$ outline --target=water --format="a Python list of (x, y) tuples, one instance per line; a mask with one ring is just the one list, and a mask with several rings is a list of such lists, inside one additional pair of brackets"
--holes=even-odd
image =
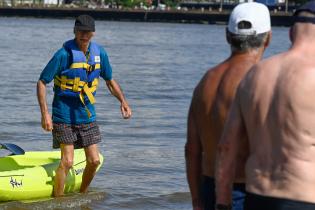
[[(191, 209), (189, 189), (186, 181), (184, 151), (187, 112), (193, 89), (206, 70), (229, 56), (229, 48), (225, 40), (225, 26), (188, 24), (146, 23), (114, 22), (98, 21), (94, 40), (104, 46), (109, 55), (113, 70), (113, 76), (120, 83), (133, 110), (133, 117), (129, 120), (123, 120), (120, 114), (118, 101), (110, 95), (103, 82), (99, 88), (96, 107), (103, 140), (99, 147), (106, 160), (91, 185), (92, 192), (84, 196), (76, 194), (60, 199), (51, 199), (34, 202), (13, 202), (0, 204), (0, 209), (113, 209), (121, 210), (126, 209), (142, 210)], [(73, 37), (72, 27), (74, 20), (68, 19), (0, 18), (0, 62), (1, 66), (0, 97), (0, 142), (16, 143), (26, 150), (51, 150), (51, 134), (43, 131), (40, 125), (40, 114), (36, 97), (36, 83), (40, 73), (55, 51), (59, 49), (64, 41)], [(272, 42), (265, 55), (266, 57), (289, 48), (288, 28), (274, 28)], [(48, 89), (48, 98), (49, 108), (52, 101), (52, 84)]]

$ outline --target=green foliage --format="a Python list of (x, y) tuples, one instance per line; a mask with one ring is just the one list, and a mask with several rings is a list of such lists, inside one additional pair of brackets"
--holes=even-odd
[(116, 2), (117, 5), (120, 5), (124, 7), (125, 8), (135, 8), (133, 7), (137, 6), (139, 7), (142, 1), (143, 6), (144, 5), (146, 5), (146, 1), (144, 0), (114, 0), (112, 1)]
[[(180, 2), (183, 0), (103, 0), (106, 2), (111, 2), (117, 5), (120, 5), (124, 7), (125, 8), (129, 8), (140, 7), (141, 1), (142, 3), (142, 5), (149, 6), (152, 4), (156, 6), (158, 1), (161, 3), (162, 3), (169, 7), (173, 8), (180, 4)], [(307, 0), (287, 0), (290, 6), (291, 5), (301, 5), (309, 1)], [(206, 1), (204, 0), (191, 0), (189, 1), (198, 3), (200, 2), (204, 2)], [(215, 1), (213, 0), (209, 0), (205, 2), (213, 2)], [(233, 0), (229, 0), (230, 3), (233, 3)], [(240, 0), (234, 0), (234, 2), (238, 2)], [(13, 1), (17, 1), (15, 0), (10, 0)], [(37, 1), (39, 0), (35, 0), (33, 1)], [(216, 1), (217, 3), (219, 2), (217, 1)], [(246, 1), (248, 0), (244, 0)]]
[(164, 0), (165, 5), (169, 6), (170, 7), (176, 7), (180, 2), (180, 0)]

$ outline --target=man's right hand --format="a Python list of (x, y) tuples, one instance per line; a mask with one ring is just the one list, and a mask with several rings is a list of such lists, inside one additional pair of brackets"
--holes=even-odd
[(53, 130), (53, 127), (51, 115), (48, 113), (46, 113), (43, 117), (42, 115), (41, 122), (42, 128), (46, 131), (50, 132), (51, 131)]
[(51, 116), (48, 111), (46, 100), (46, 84), (41, 80), (40, 79), (37, 83), (37, 93), (38, 101), (40, 106), (41, 114), (41, 122), (42, 128), (46, 131), (52, 131), (53, 129), (52, 119)]

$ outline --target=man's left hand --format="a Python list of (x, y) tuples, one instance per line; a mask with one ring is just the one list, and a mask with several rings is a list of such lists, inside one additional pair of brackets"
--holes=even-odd
[(131, 117), (132, 113), (131, 109), (128, 104), (127, 102), (123, 102), (122, 104), (121, 102), (121, 112), (124, 119), (129, 119)]

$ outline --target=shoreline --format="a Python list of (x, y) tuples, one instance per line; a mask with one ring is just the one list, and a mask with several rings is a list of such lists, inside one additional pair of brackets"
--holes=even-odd
[[(160, 22), (183, 23), (192, 23), (215, 24), (227, 24), (230, 12), (226, 11), (221, 12), (215, 11), (203, 11), (198, 10), (192, 11), (168, 10), (160, 11), (162, 10), (152, 10), (118, 9), (99, 9), (77, 8), (48, 8), (32, 7), (34, 8), (26, 7), (0, 7), (0, 17), (25, 17), (48, 18), (73, 18), (84, 13), (92, 16), (98, 20), (125, 21), (152, 22)], [(290, 26), (292, 22), (291, 13), (280, 12), (276, 13), (271, 12), (271, 22), (272, 26)]]

